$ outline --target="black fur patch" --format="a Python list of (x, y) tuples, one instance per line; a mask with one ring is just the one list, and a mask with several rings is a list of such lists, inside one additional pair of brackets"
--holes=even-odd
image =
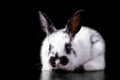
[(55, 61), (58, 59), (60, 59), (60, 64), (65, 65), (67, 65), (69, 61), (67, 57), (65, 56), (63, 56), (59, 57), (57, 52), (56, 51), (55, 57), (51, 57), (49, 61), (49, 63), (50, 63), (52, 67), (56, 67), (56, 65)]
[(60, 58), (58, 56), (58, 52), (56, 52), (55, 56), (55, 60), (56, 59)]
[(77, 56), (75, 50), (72, 48), (70, 47), (73, 46), (69, 43), (66, 43), (65, 46), (65, 52), (68, 54), (72, 53), (70, 52), (73, 51), (74, 55)]
[(54, 54), (53, 50), (52, 52), (53, 47), (50, 43), (49, 45), (48, 52), (48, 57), (50, 53)]
[(48, 56), (50, 54), (52, 46), (50, 45), (52, 44), (49, 44), (49, 47), (48, 51), (49, 49)]
[(57, 65), (55, 63), (56, 59), (59, 59), (58, 54), (56, 51), (55, 57), (51, 57), (49, 61), (49, 62), (53, 68), (54, 67)]
[(92, 46), (100, 40), (98, 39), (94, 41), (93, 40), (94, 37), (98, 37), (98, 36), (94, 34), (92, 35), (91, 35), (90, 39), (91, 47), (94, 47)]
[(73, 52), (76, 57), (77, 55), (74, 49), (72, 47), (71, 49)]
[(55, 57), (51, 57), (49, 61), (49, 63), (50, 63), (52, 67), (53, 67), (57, 66), (55, 64)]
[(71, 52), (71, 44), (70, 43), (66, 43), (65, 46), (65, 52), (68, 54), (72, 53)]
[(67, 57), (66, 56), (62, 56), (61, 58), (60, 56), (60, 62), (62, 65), (66, 65), (69, 61)]

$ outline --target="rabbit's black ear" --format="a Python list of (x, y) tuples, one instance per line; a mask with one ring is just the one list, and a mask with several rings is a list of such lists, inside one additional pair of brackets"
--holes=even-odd
[(66, 31), (72, 36), (74, 36), (80, 29), (82, 25), (81, 22), (81, 12), (83, 12), (83, 10), (80, 10), (78, 11), (69, 19), (67, 24), (66, 27)]
[(39, 11), (39, 17), (41, 26), (43, 30), (47, 35), (52, 33), (56, 30), (52, 22), (51, 21), (46, 15)]

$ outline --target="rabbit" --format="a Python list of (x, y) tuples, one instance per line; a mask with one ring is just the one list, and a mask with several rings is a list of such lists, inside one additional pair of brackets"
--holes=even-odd
[(73, 71), (81, 66), (82, 66), (85, 71), (95, 71), (104, 70), (105, 68), (105, 42), (101, 34), (95, 30), (89, 27), (85, 26), (84, 27), (81, 23), (81, 10), (78, 10), (78, 11), (74, 13), (72, 17), (70, 18), (65, 26), (65, 28), (57, 30), (50, 19), (43, 13), (40, 10), (39, 13), (39, 17), (42, 30), (46, 33), (46, 36), (42, 43), (40, 51), (41, 53), (40, 55), (41, 59), (42, 69), (40, 70), (49, 70), (49, 71), (61, 69), (59, 70), (72, 71)]

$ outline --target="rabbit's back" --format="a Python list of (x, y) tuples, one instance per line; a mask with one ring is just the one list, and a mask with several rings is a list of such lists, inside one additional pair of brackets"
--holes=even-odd
[[(84, 64), (84, 63), (92, 58), (102, 54), (104, 55), (105, 49), (105, 43), (103, 38), (100, 33), (93, 29), (88, 27), (82, 26), (80, 30), (76, 35), (72, 43), (73, 47), (77, 53), (78, 55), (78, 60), (83, 62), (80, 63), (83, 64)], [(101, 52), (96, 52), (96, 50), (100, 51)]]

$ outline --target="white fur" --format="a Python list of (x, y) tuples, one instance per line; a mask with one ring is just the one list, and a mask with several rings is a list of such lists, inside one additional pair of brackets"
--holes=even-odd
[[(82, 26), (82, 27), (78, 33), (76, 34), (71, 43), (72, 45), (72, 47), (75, 51), (77, 56), (76, 58), (74, 54), (73, 53), (73, 52), (69, 55), (65, 53), (64, 48), (65, 43), (69, 42), (70, 40), (69, 36), (65, 33), (62, 32), (66, 29), (62, 29), (46, 37), (43, 42), (41, 48), (41, 56), (40, 54), (41, 58), (42, 66), (42, 70), (52, 70), (52, 68), (50, 64), (49, 63), (49, 59), (50, 57), (56, 55), (54, 54), (50, 54), (48, 57), (49, 48), (49, 44), (53, 44), (52, 45), (54, 48), (54, 52), (58, 51), (58, 56), (62, 56), (64, 55), (68, 57), (69, 61), (69, 63), (65, 66), (59, 65), (59, 67), (60, 69), (71, 70), (71, 71), (77, 68), (81, 65), (83, 65), (84, 69), (87, 71), (103, 70), (105, 67), (105, 61), (104, 57), (105, 51), (105, 44), (103, 39), (101, 35), (96, 31), (90, 28)], [(92, 42), (95, 44), (91, 45), (91, 43)]]

